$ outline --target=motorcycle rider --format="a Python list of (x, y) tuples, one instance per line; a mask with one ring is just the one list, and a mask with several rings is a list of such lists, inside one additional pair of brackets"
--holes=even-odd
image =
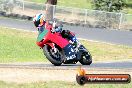
[(63, 38), (66, 38), (70, 40), (71, 42), (71, 43), (75, 45), (75, 47), (79, 47), (80, 45), (80, 44), (73, 33), (68, 30), (62, 30), (63, 25), (57, 25), (55, 22), (51, 21), (46, 21), (45, 16), (45, 15), (40, 13), (40, 14), (35, 15), (33, 18), (33, 21), (36, 28), (37, 26), (37, 29), (39, 33), (39, 34), (43, 32), (46, 27), (46, 25), (52, 25), (53, 27), (51, 31), (51, 32), (55, 33), (53, 32), (60, 32)]

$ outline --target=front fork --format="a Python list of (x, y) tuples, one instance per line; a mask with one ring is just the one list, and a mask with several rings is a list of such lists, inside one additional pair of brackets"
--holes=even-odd
[(53, 44), (53, 48), (51, 49), (53, 49), (56, 54), (58, 50), (57, 47), (56, 49), (54, 42)]
[(54, 52), (55, 53), (57, 53), (57, 48), (56, 48), (54, 43), (47, 43), (52, 49)]

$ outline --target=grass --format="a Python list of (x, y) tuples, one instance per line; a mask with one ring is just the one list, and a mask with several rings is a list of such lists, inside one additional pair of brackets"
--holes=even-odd
[[(58, 5), (63, 6), (70, 7), (81, 8), (92, 9), (93, 8), (92, 4), (93, 0), (73, 0), (75, 1), (71, 0), (58, 0)], [(26, 0), (28, 1), (40, 3), (44, 3), (48, 0)], [(132, 14), (132, 8), (124, 8), (123, 12), (124, 11), (128, 13), (131, 14)], [(132, 1), (131, 0), (127, 0), (128, 1), (126, 3), (130, 4), (131, 3), (132, 5)]]
[(16, 30), (12, 30), (7, 28), (4, 28), (0, 27), (0, 62), (21, 62), (36, 61), (45, 61), (47, 60), (42, 57), (44, 57), (42, 53), (42, 49), (41, 51), (38, 46), (36, 44), (36, 37), (35, 39), (36, 35), (33, 33), (29, 32), (25, 32)]
[(86, 47), (91, 53), (93, 57), (93, 60), (97, 61), (101, 61), (114, 60), (119, 60), (132, 59), (132, 47), (125, 46), (121, 45), (114, 45), (98, 42), (91, 42), (81, 41), (83, 45), (87, 46)]
[[(57, 4), (61, 6), (65, 6), (68, 7), (66, 6), (70, 7), (83, 8), (87, 8), (88, 9), (92, 8), (91, 2), (93, 1), (91, 0), (75, 0), (73, 3), (73, 0), (60, 0), (56, 1), (59, 2)], [(48, 0), (26, 0), (28, 1), (40, 3), (44, 3)]]
[(127, 14), (132, 14), (132, 8), (126, 8), (125, 7), (124, 12), (127, 12)]
[(128, 15), (127, 14), (126, 19), (128, 23), (132, 23), (132, 15)]
[[(40, 50), (38, 46), (36, 44), (36, 39), (37, 35), (36, 33), (23, 31), (0, 27), (0, 63), (15, 62), (43, 62), (47, 61), (47, 60), (43, 54), (42, 50)], [(95, 61), (118, 60), (132, 59), (132, 47), (117, 45), (113, 45), (97, 42), (92, 42), (84, 40), (81, 40), (81, 42), (90, 51), (93, 57), (94, 62)]]
[(132, 84), (132, 83), (128, 84), (87, 84), (83, 86), (81, 86), (76, 83), (71, 82), (57, 81), (46, 82), (32, 83), (19, 84), (13, 83), (6, 83), (1, 81), (0, 84), (0, 88), (131, 88)]

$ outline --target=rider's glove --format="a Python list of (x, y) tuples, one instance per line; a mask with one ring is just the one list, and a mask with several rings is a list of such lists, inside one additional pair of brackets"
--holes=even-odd
[(52, 33), (57, 32), (61, 32), (62, 31), (62, 27), (55, 27), (57, 28), (52, 28), (51, 32), (54, 32)]
[(62, 30), (62, 28), (61, 27), (57, 27), (55, 30), (55, 32), (61, 32)]
[(51, 31), (53, 34), (55, 31), (55, 29), (53, 27)]

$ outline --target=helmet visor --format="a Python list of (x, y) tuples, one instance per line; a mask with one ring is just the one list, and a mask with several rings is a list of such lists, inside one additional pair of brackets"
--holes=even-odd
[(36, 21), (35, 20), (34, 24), (37, 28), (38, 27), (40, 23), (40, 20)]

